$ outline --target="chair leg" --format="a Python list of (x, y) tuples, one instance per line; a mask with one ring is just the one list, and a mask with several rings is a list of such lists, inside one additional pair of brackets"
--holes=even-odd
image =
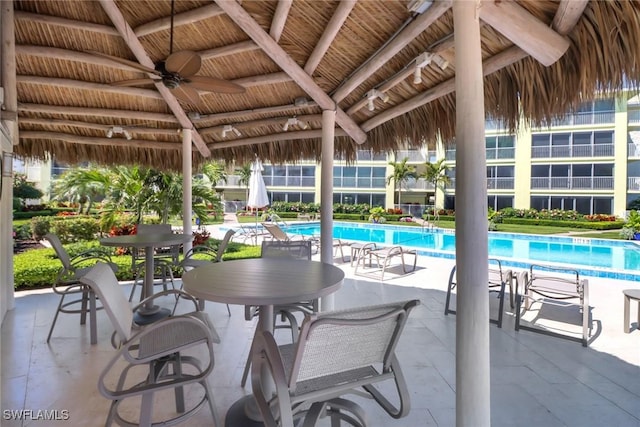
[(47, 338), (46, 342), (49, 343), (54, 328), (57, 321), (58, 316), (61, 310), (64, 300), (65, 295), (61, 295), (60, 300), (53, 319)]
[(226, 304), (227, 309), (229, 317), (231, 316), (231, 313), (229, 304)]
[(499, 293), (499, 310), (497, 324), (498, 328), (502, 328), (503, 314), (504, 305), (505, 289), (506, 285), (504, 281), (501, 283), (501, 287)]
[(89, 292), (89, 298), (90, 330), (90, 342), (92, 345), (97, 344), (97, 319), (96, 310), (97, 312), (96, 303), (96, 295), (91, 289)]
[(152, 420), (153, 402), (153, 392), (142, 393), (140, 413), (140, 427), (151, 427)]

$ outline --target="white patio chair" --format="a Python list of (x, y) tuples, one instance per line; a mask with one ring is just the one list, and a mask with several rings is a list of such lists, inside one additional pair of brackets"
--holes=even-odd
[[(365, 245), (359, 250), (354, 273), (355, 275), (368, 276), (376, 275), (380, 273), (379, 281), (384, 281), (384, 276), (386, 271), (391, 265), (393, 259), (399, 259), (402, 273), (405, 274), (415, 271), (417, 263), (417, 251), (412, 249), (407, 249), (399, 245), (388, 247), (377, 247), (374, 242)], [(405, 257), (413, 257), (413, 265), (408, 264)], [(366, 259), (369, 258), (369, 271), (363, 271), (366, 267)], [(376, 263), (376, 268), (372, 267), (374, 258)]]
[(62, 265), (62, 269), (58, 273), (55, 281), (52, 286), (53, 292), (61, 296), (46, 340), (48, 344), (60, 313), (73, 314), (80, 314), (80, 325), (86, 324), (86, 317), (89, 313), (90, 321), (90, 344), (95, 344), (97, 340), (96, 310), (102, 310), (101, 306), (91, 309), (89, 305), (92, 291), (78, 280), (87, 273), (92, 265), (100, 261), (107, 263), (115, 271), (119, 270), (112, 261), (108, 253), (102, 248), (89, 249), (71, 258), (57, 235), (48, 232), (44, 237), (51, 245)]
[[(498, 316), (497, 320), (490, 319), (490, 323), (495, 323), (500, 329), (502, 326), (504, 307), (504, 301), (506, 286), (509, 286), (510, 298), (510, 305), (512, 309), (515, 307), (514, 300), (513, 282), (514, 278), (512, 270), (503, 270), (500, 260), (489, 258), (489, 275), (488, 284), (489, 292), (497, 293), (499, 300)], [(452, 290), (457, 287), (457, 283), (456, 266), (454, 265), (449, 276), (448, 286), (445, 303), (445, 308), (444, 315), (456, 314), (456, 310), (449, 309)]]
[[(303, 322), (297, 343), (278, 346), (272, 334), (263, 331), (255, 336), (252, 363), (252, 390), (266, 426), (293, 427), (298, 420), (304, 418), (304, 427), (313, 426), (326, 409), (336, 424), (341, 419), (349, 420), (353, 426), (366, 426), (366, 415), (360, 406), (341, 397), (349, 393), (354, 393), (372, 398), (392, 417), (397, 419), (406, 416), (410, 409), (410, 395), (395, 350), (411, 310), (419, 304), (418, 300), (407, 301), (308, 315)], [(262, 369), (267, 369), (275, 385), (276, 395), (265, 394), (265, 386), (262, 382)], [(381, 382), (394, 381), (398, 404), (394, 406), (381, 391), (391, 389)]]
[[(291, 329), (292, 343), (298, 339), (299, 325), (295, 313), (309, 314), (319, 311), (319, 302), (317, 299), (310, 301), (303, 301), (292, 304), (274, 306), (274, 331), (277, 329)], [(262, 241), (261, 257), (266, 258), (285, 258), (294, 259), (311, 260), (312, 242), (299, 240), (295, 241)], [(253, 306), (245, 306), (245, 319), (249, 321), (258, 316), (259, 307)], [(248, 378), (251, 362), (251, 356), (252, 352), (250, 350), (241, 381), (241, 386), (244, 387)], [(275, 323), (279, 315), (282, 321), (287, 323)]]
[[(214, 425), (218, 425), (218, 417), (207, 379), (214, 366), (213, 342), (220, 342), (206, 313), (197, 311), (183, 315), (166, 318), (139, 329), (133, 327), (133, 312), (121, 289), (113, 272), (104, 263), (97, 263), (81, 280), (83, 284), (92, 288), (99, 298), (116, 330), (112, 342), (118, 350), (99, 375), (98, 388), (101, 394), (112, 401), (105, 425), (109, 426), (114, 421), (119, 425), (139, 425), (145, 427), (174, 425), (194, 414), (207, 402), (211, 411)], [(171, 413), (168, 420), (152, 422), (154, 409), (154, 393), (172, 389), (175, 393), (176, 414)], [(141, 397), (139, 420), (135, 421), (123, 418), (118, 409), (123, 400), (132, 397)], [(198, 403), (186, 408), (184, 399), (185, 387), (197, 384), (204, 388), (204, 394)], [(198, 358), (183, 353), (194, 348), (207, 350), (207, 358)], [(155, 294), (152, 298), (169, 294), (182, 294), (187, 299), (189, 295), (175, 289), (166, 292)], [(190, 298), (197, 309), (196, 299)], [(115, 388), (112, 382), (117, 378)]]
[[(223, 262), (223, 255), (231, 239), (235, 235), (235, 230), (230, 229), (225, 234), (219, 245), (217, 247), (213, 247), (206, 245), (197, 245), (193, 247), (187, 252), (182, 260), (179, 264), (183, 271), (189, 271), (195, 268), (206, 265), (213, 262)], [(204, 310), (205, 302), (204, 300), (199, 300), (200, 310)], [(231, 314), (229, 304), (226, 304), (229, 317)]]
[[(568, 268), (538, 265), (531, 265), (528, 271), (522, 272), (516, 286), (516, 317), (515, 330), (517, 331), (521, 329), (579, 342), (586, 348), (588, 344), (590, 325), (590, 311), (588, 293), (588, 279), (580, 279), (578, 270)], [(524, 312), (529, 311), (534, 303), (546, 304), (566, 308), (575, 307), (577, 303), (582, 319), (582, 333), (580, 338), (555, 332), (549, 328), (535, 327), (521, 324), (521, 310), (524, 301)], [(520, 296), (518, 288), (522, 282), (525, 291)]]

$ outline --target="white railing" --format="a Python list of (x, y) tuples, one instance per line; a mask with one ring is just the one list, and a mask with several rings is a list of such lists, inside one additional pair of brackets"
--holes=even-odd
[(632, 143), (628, 144), (628, 157), (640, 157), (640, 144), (637, 144)]
[(640, 191), (640, 177), (628, 177), (628, 190), (631, 191)]
[(501, 190), (514, 189), (514, 177), (494, 177), (492, 178), (487, 178), (487, 188), (490, 189)]
[(566, 145), (546, 146), (532, 147), (531, 158), (538, 158), (589, 157), (612, 157), (614, 154), (614, 144), (591, 144), (587, 145)]
[(587, 112), (570, 114), (560, 119), (552, 121), (552, 126), (563, 126), (582, 125), (586, 125), (610, 123), (614, 123), (615, 115), (614, 110), (609, 112)]
[(428, 210), (433, 209), (433, 205), (411, 204), (395, 204), (394, 207), (396, 209), (402, 209), (402, 213), (410, 215), (414, 217), (422, 217), (424, 213)]
[(531, 189), (591, 189), (596, 190), (613, 189), (614, 177), (559, 177), (535, 177), (531, 179)]
[(515, 159), (515, 148), (510, 147), (508, 148), (486, 148), (486, 160), (499, 159)]
[(400, 150), (396, 152), (396, 162), (402, 161), (404, 158), (408, 158), (408, 162), (417, 163), (425, 163), (428, 159), (427, 155), (423, 151), (415, 150)]
[(333, 184), (334, 188), (386, 188), (386, 178), (380, 177), (369, 178), (365, 177), (334, 177)]
[(407, 189), (416, 190), (428, 190), (433, 191), (435, 188), (432, 182), (429, 182), (421, 178), (420, 179), (408, 181), (404, 187)]
[(636, 109), (637, 110), (629, 110), (627, 114), (628, 120), (628, 124), (640, 124), (640, 110)]

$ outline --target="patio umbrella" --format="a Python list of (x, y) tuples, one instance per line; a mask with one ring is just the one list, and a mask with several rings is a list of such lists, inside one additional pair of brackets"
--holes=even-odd
[(269, 205), (269, 200), (265, 183), (262, 174), (263, 167), (259, 159), (256, 159), (251, 166), (251, 174), (249, 184), (249, 193), (247, 203), (247, 209), (256, 209), (256, 229), (257, 227), (258, 210)]

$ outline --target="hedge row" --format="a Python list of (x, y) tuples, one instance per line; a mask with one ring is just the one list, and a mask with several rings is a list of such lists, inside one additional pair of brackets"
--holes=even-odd
[(582, 221), (578, 221), (539, 219), (517, 218), (509, 217), (511, 218), (502, 218), (501, 222), (505, 224), (528, 225), (553, 226), (571, 227), (576, 228), (598, 230), (606, 230), (621, 229), (624, 225), (624, 221), (606, 221), (600, 222)]

